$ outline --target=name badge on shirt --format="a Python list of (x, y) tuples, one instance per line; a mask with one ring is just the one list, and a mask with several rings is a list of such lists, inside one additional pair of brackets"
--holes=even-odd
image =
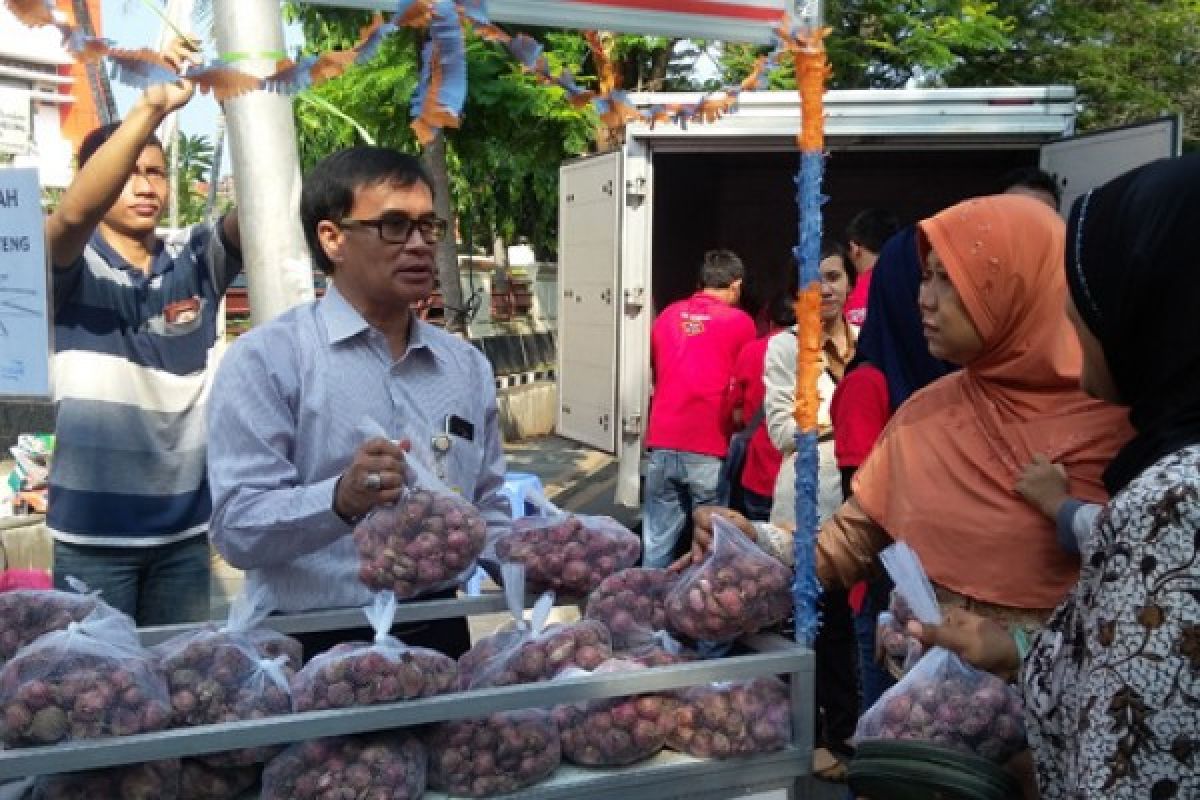
[(163, 315), (165, 322), (169, 325), (186, 325), (196, 321), (199, 316), (201, 307), (200, 298), (193, 296), (167, 305), (164, 309)]

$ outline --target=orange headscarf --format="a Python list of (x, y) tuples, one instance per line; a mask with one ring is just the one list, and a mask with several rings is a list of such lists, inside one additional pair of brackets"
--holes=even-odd
[(1131, 433), (1122, 410), (1086, 397), (1078, 387), (1082, 353), (1065, 314), (1064, 222), (1041, 201), (1021, 196), (1002, 195), (968, 200), (920, 223), (922, 260), (930, 247), (937, 252), (984, 344), (983, 353), (958, 372), (939, 379), (902, 404), (854, 481), (854, 496), (865, 512), (894, 538), (914, 546), (933, 582), (978, 600), (1011, 607), (1043, 610), (1057, 605), (1078, 578), (1078, 560), (1058, 547), (1053, 523), (1022, 500), (1013, 488), (1021, 468), (1040, 452), (1067, 468), (1072, 496), (1097, 503), (1107, 500), (1100, 474)]

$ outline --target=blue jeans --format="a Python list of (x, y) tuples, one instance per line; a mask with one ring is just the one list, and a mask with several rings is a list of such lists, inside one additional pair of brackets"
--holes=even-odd
[(854, 625), (859, 652), (860, 689), (861, 697), (861, 713), (864, 713), (874, 705), (885, 691), (893, 686), (895, 682), (890, 673), (875, 661), (876, 629), (878, 614), (887, 608), (891, 582), (886, 578), (881, 578), (869, 583), (860, 613), (854, 615)]
[(665, 568), (671, 564), (674, 549), (693, 509), (699, 506), (716, 504), (721, 459), (713, 456), (657, 448), (650, 453), (646, 479), (643, 512), (643, 567)]
[(90, 589), (101, 591), (102, 600), (134, 618), (139, 627), (203, 621), (210, 618), (210, 553), (207, 536), (198, 535), (174, 544), (146, 547), (102, 547), (71, 544), (58, 541), (54, 542), (54, 579), (56, 588), (67, 588), (66, 577), (72, 576), (86, 583)]

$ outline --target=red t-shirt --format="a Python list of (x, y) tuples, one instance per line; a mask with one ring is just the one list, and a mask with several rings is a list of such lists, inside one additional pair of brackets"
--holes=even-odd
[[(766, 349), (772, 332), (743, 346), (735, 362), (728, 401), (729, 409), (741, 409), (743, 426), (748, 426), (763, 407), (765, 388), (763, 380)], [(768, 434), (764, 415), (748, 444), (741, 480), (742, 487), (763, 496), (772, 497), (776, 478), (782, 462), (782, 455), (773, 445)]]
[(830, 411), (834, 432), (834, 445), (836, 461), (839, 468), (861, 466), (888, 422), (891, 412), (887, 382), (884, 374), (871, 364), (862, 364), (846, 375), (837, 388), (832, 398)]
[(654, 322), (651, 335), (651, 351), (655, 385), (645, 446), (724, 457), (727, 451), (727, 438), (722, 429), (722, 403), (728, 389), (736, 357), (743, 345), (755, 338), (755, 326), (749, 315), (701, 291), (664, 309)]
[(845, 319), (851, 324), (861, 328), (866, 320), (869, 291), (873, 269), (858, 276), (857, 280), (848, 297), (843, 310)]

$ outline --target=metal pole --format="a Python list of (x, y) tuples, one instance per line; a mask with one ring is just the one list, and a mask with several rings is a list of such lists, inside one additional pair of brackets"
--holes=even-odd
[(794, 0), (794, 15), (798, 23), (803, 27), (813, 29), (820, 28), (823, 22), (822, 0)]
[[(225, 109), (250, 305), (252, 325), (264, 322), (295, 305), (314, 299), (311, 263), (298, 214), (301, 181), (291, 101), (285, 96), (258, 90), (227, 102)], [(272, 72), (284, 49), (283, 27), (279, 0), (213, 0), (214, 31), (219, 53), (239, 53), (238, 68), (264, 77)]]

